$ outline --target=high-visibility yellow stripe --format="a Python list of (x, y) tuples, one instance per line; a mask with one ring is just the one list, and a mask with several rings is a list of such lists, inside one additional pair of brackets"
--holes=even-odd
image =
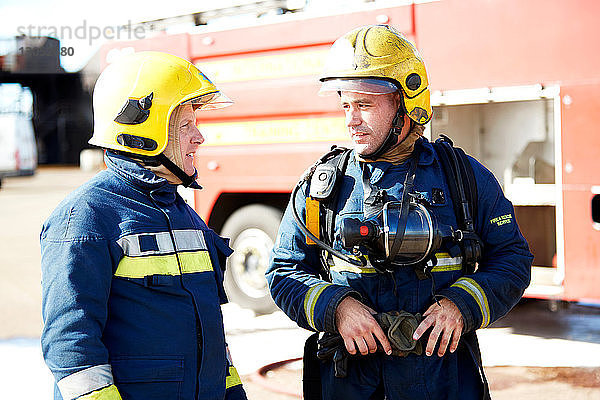
[(76, 398), (79, 400), (122, 400), (119, 392), (115, 385), (111, 385), (104, 388), (90, 393), (83, 396)]
[(305, 296), (304, 305), (305, 314), (307, 318), (308, 324), (314, 329), (316, 329), (314, 322), (314, 311), (318, 298), (323, 291), (332, 284), (326, 283), (321, 283), (314, 286), (309, 289)]
[(483, 328), (489, 325), (491, 319), (490, 314), (489, 304), (485, 293), (481, 287), (477, 282), (470, 278), (462, 277), (457, 280), (451, 287), (459, 287), (464, 290), (472, 296), (475, 300), (481, 312), (482, 316), (482, 323), (480, 328)]
[(228, 370), (228, 374), (226, 378), (226, 389), (227, 389), (234, 386), (242, 384), (241, 380), (237, 371), (235, 367), (234, 366), (230, 366)]
[(186, 273), (205, 272), (213, 270), (212, 263), (208, 251), (199, 251), (195, 252), (189, 252), (179, 253), (179, 259), (182, 265), (181, 266), (182, 273)]
[(456, 271), (460, 271), (462, 268), (462, 264), (454, 264), (452, 265), (436, 265), (432, 270), (432, 272), (441, 272)]
[(212, 265), (208, 251), (204, 250), (190, 252), (178, 253), (179, 259), (181, 263), (181, 272), (178, 264), (176, 254), (139, 257), (130, 257), (124, 256), (119, 263), (116, 271), (115, 276), (131, 278), (141, 278), (153, 275), (180, 275), (180, 273), (186, 273), (205, 272), (213, 270)]

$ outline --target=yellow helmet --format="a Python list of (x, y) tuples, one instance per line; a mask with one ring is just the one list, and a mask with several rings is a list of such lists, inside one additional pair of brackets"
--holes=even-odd
[(320, 79), (323, 83), (320, 92), (322, 94), (333, 91), (352, 91), (377, 94), (394, 92), (400, 90), (403, 99), (404, 111), (415, 123), (423, 125), (431, 119), (432, 113), (427, 75), (424, 63), (416, 48), (398, 31), (388, 25), (371, 25), (358, 28), (344, 35), (334, 42), (329, 53), (324, 72)]
[(105, 148), (148, 157), (156, 156), (162, 153), (167, 145), (170, 116), (176, 107), (183, 104), (192, 104), (202, 109), (211, 109), (229, 106), (233, 103), (197, 68), (188, 61), (166, 53), (156, 52), (141, 52), (127, 56), (108, 66), (101, 74), (96, 83), (93, 95), (94, 129), (90, 144)]

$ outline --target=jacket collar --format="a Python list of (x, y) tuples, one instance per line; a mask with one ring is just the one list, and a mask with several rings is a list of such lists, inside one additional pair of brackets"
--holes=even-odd
[[(370, 175), (369, 179), (372, 184), (376, 184), (393, 164), (385, 161), (375, 161), (374, 162), (362, 163), (364, 168), (368, 168)], [(421, 137), (415, 144), (415, 146), (420, 146), (421, 150), (419, 155), (418, 166), (432, 165), (434, 158), (434, 151), (432, 145), (425, 137)], [(403, 163), (399, 164), (400, 168), (408, 168), (409, 159)], [(356, 157), (352, 157), (352, 162), (356, 164), (360, 169), (359, 162)]]
[(421, 153), (419, 159), (418, 165), (431, 165), (435, 159), (433, 147), (426, 137), (421, 137), (416, 143), (416, 145), (421, 146)]
[(152, 198), (160, 203), (167, 204), (173, 203), (176, 198), (177, 185), (169, 183), (166, 179), (158, 176), (132, 159), (122, 154), (117, 154), (107, 150), (104, 157), (105, 163), (108, 169), (126, 181), (135, 188), (149, 194)]

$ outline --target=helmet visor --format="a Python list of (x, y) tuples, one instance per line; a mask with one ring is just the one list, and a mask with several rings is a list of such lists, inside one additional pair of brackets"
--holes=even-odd
[(209, 93), (187, 100), (179, 105), (186, 105), (191, 104), (195, 110), (209, 110), (222, 108), (227, 107), (233, 104), (233, 101), (220, 91)]
[(396, 85), (391, 82), (384, 80), (368, 78), (339, 78), (325, 80), (322, 84), (318, 94), (322, 96), (332, 95), (341, 91), (345, 91), (369, 94), (387, 94), (396, 92), (400, 89)]

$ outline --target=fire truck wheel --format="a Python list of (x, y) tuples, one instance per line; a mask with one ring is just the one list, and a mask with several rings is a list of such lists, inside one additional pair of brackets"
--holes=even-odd
[(230, 238), (230, 246), (235, 252), (228, 258), (224, 286), (230, 300), (242, 307), (251, 309), (258, 314), (265, 314), (273, 312), (277, 309), (270, 295), (264, 274), (269, 262), (270, 252), (274, 244), (280, 222), (283, 214), (279, 209), (269, 206), (258, 204), (254, 204), (242, 207), (231, 214), (225, 223), (221, 232), (222, 236)]

